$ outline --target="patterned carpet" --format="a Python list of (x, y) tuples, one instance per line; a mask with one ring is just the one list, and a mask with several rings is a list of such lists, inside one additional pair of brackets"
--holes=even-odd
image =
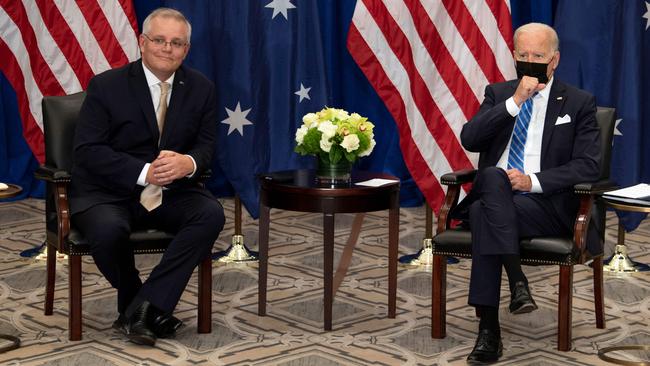
[[(448, 337), (442, 341), (430, 338), (430, 274), (420, 270), (400, 268), (398, 278), (397, 319), (387, 319), (387, 212), (368, 214), (346, 278), (335, 297), (333, 332), (322, 331), (322, 220), (321, 215), (272, 210), (271, 219), (268, 308), (266, 317), (257, 316), (257, 265), (213, 265), (213, 333), (205, 335), (196, 334), (196, 277), (192, 278), (175, 314), (186, 323), (174, 340), (159, 340), (155, 348), (138, 346), (124, 340), (110, 325), (116, 317), (116, 295), (97, 270), (89, 256), (83, 260), (83, 341), (69, 342), (67, 331), (67, 263), (59, 260), (53, 316), (43, 316), (45, 262), (22, 258), (20, 252), (40, 244), (44, 238), (43, 201), (29, 199), (11, 203), (0, 203), (0, 333), (16, 335), (22, 340), (21, 348), (0, 355), (0, 365), (286, 365), (462, 365), (473, 344), (478, 322), (466, 300), (470, 261), (448, 266)], [(501, 365), (593, 365), (606, 364), (597, 357), (598, 348), (624, 344), (650, 344), (650, 278), (648, 273), (629, 275), (605, 275), (606, 330), (595, 328), (591, 275), (588, 267), (578, 266), (574, 278), (573, 349), (567, 353), (556, 351), (557, 267), (524, 267), (540, 310), (527, 315), (513, 316), (507, 313), (507, 293), (504, 286), (501, 313), (505, 349)], [(424, 208), (400, 210), (400, 255), (415, 251), (424, 235)], [(650, 224), (646, 223), (626, 238), (631, 256), (641, 262), (650, 262), (646, 247)], [(338, 215), (336, 219), (337, 260), (350, 232), (353, 215)], [(229, 221), (215, 247), (215, 252), (228, 246), (233, 230), (233, 200), (225, 199), (224, 203)], [(257, 226), (254, 220), (244, 217), (243, 229), (247, 246), (256, 248)], [(137, 257), (138, 265), (146, 275), (160, 258), (152, 255)], [(610, 253), (616, 238), (616, 218), (609, 216), (607, 240)]]

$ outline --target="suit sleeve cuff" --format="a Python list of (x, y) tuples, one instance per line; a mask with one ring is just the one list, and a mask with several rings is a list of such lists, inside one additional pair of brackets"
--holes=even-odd
[(147, 186), (148, 184), (146, 181), (147, 174), (151, 164), (150, 163), (146, 163), (143, 168), (138, 178), (137, 183), (138, 185), (143, 186)]
[(193, 165), (193, 169), (192, 172), (186, 177), (190, 178), (194, 176), (197, 170), (197, 165), (195, 159), (190, 155), (186, 155), (188, 154), (184, 155), (188, 157), (191, 159)]
[(543, 193), (543, 191), (540, 183), (538, 179), (535, 174), (530, 174), (529, 176), (531, 180), (531, 185), (532, 185), (531, 189), (531, 193)]
[(514, 102), (514, 98), (510, 97), (505, 101), (506, 108), (508, 112), (512, 117), (516, 117), (519, 113), (521, 108)]

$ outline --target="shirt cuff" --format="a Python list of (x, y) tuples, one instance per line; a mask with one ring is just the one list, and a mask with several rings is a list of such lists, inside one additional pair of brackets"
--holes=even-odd
[(146, 181), (147, 174), (151, 164), (146, 162), (138, 178), (137, 183), (138, 185), (143, 186), (147, 186), (148, 184)]
[(543, 191), (540, 183), (538, 179), (535, 174), (530, 174), (529, 176), (531, 180), (531, 193), (543, 193)]
[(194, 159), (191, 155), (187, 155), (187, 153), (185, 156), (189, 157), (191, 160), (193, 164), (193, 172), (192, 170), (191, 174), (187, 175), (188, 178), (191, 178), (195, 174), (197, 169), (197, 165)]
[(512, 117), (516, 117), (520, 111), (521, 109), (515, 102), (513, 97), (511, 97), (506, 100), (505, 105), (506, 103), (506, 108), (508, 112)]

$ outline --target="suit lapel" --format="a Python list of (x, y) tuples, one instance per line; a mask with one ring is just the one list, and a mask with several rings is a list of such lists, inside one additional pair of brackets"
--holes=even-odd
[(161, 149), (165, 146), (169, 139), (169, 137), (174, 135), (174, 130), (181, 119), (180, 116), (189, 88), (188, 82), (186, 76), (185, 70), (182, 65), (175, 73), (170, 102), (167, 111), (163, 132), (160, 143)]
[(555, 79), (550, 92), (545, 119), (544, 128), (542, 139), (541, 160), (539, 162), (543, 164), (546, 155), (549, 149), (549, 146), (553, 132), (555, 128), (555, 123), (559, 116), (561, 110), (566, 99), (566, 95), (565, 93), (566, 89), (562, 83), (559, 80)]
[(139, 60), (131, 64), (129, 82), (131, 88), (135, 91), (136, 99), (142, 110), (147, 122), (147, 124), (151, 132), (154, 137), (154, 141), (158, 142), (159, 132), (155, 112), (152, 101), (151, 93), (149, 89), (142, 65), (142, 61)]

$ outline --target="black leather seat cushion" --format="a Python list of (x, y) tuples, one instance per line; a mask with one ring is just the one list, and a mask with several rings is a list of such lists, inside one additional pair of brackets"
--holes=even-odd
[[(575, 264), (578, 254), (574, 248), (572, 238), (554, 237), (544, 237), (542, 238), (524, 239), (520, 243), (522, 261), (526, 264)], [(471, 231), (463, 229), (451, 229), (437, 235), (433, 239), (433, 250), (434, 254), (438, 254), (461, 257), (471, 257)]]
[[(135, 253), (162, 253), (167, 247), (169, 243), (174, 237), (172, 234), (157, 230), (142, 230), (132, 232), (129, 239), (130, 239), (131, 244), (135, 246)], [(68, 245), (70, 249), (70, 255), (86, 255), (90, 254), (90, 248), (84, 236), (77, 230), (73, 228), (68, 237)]]

